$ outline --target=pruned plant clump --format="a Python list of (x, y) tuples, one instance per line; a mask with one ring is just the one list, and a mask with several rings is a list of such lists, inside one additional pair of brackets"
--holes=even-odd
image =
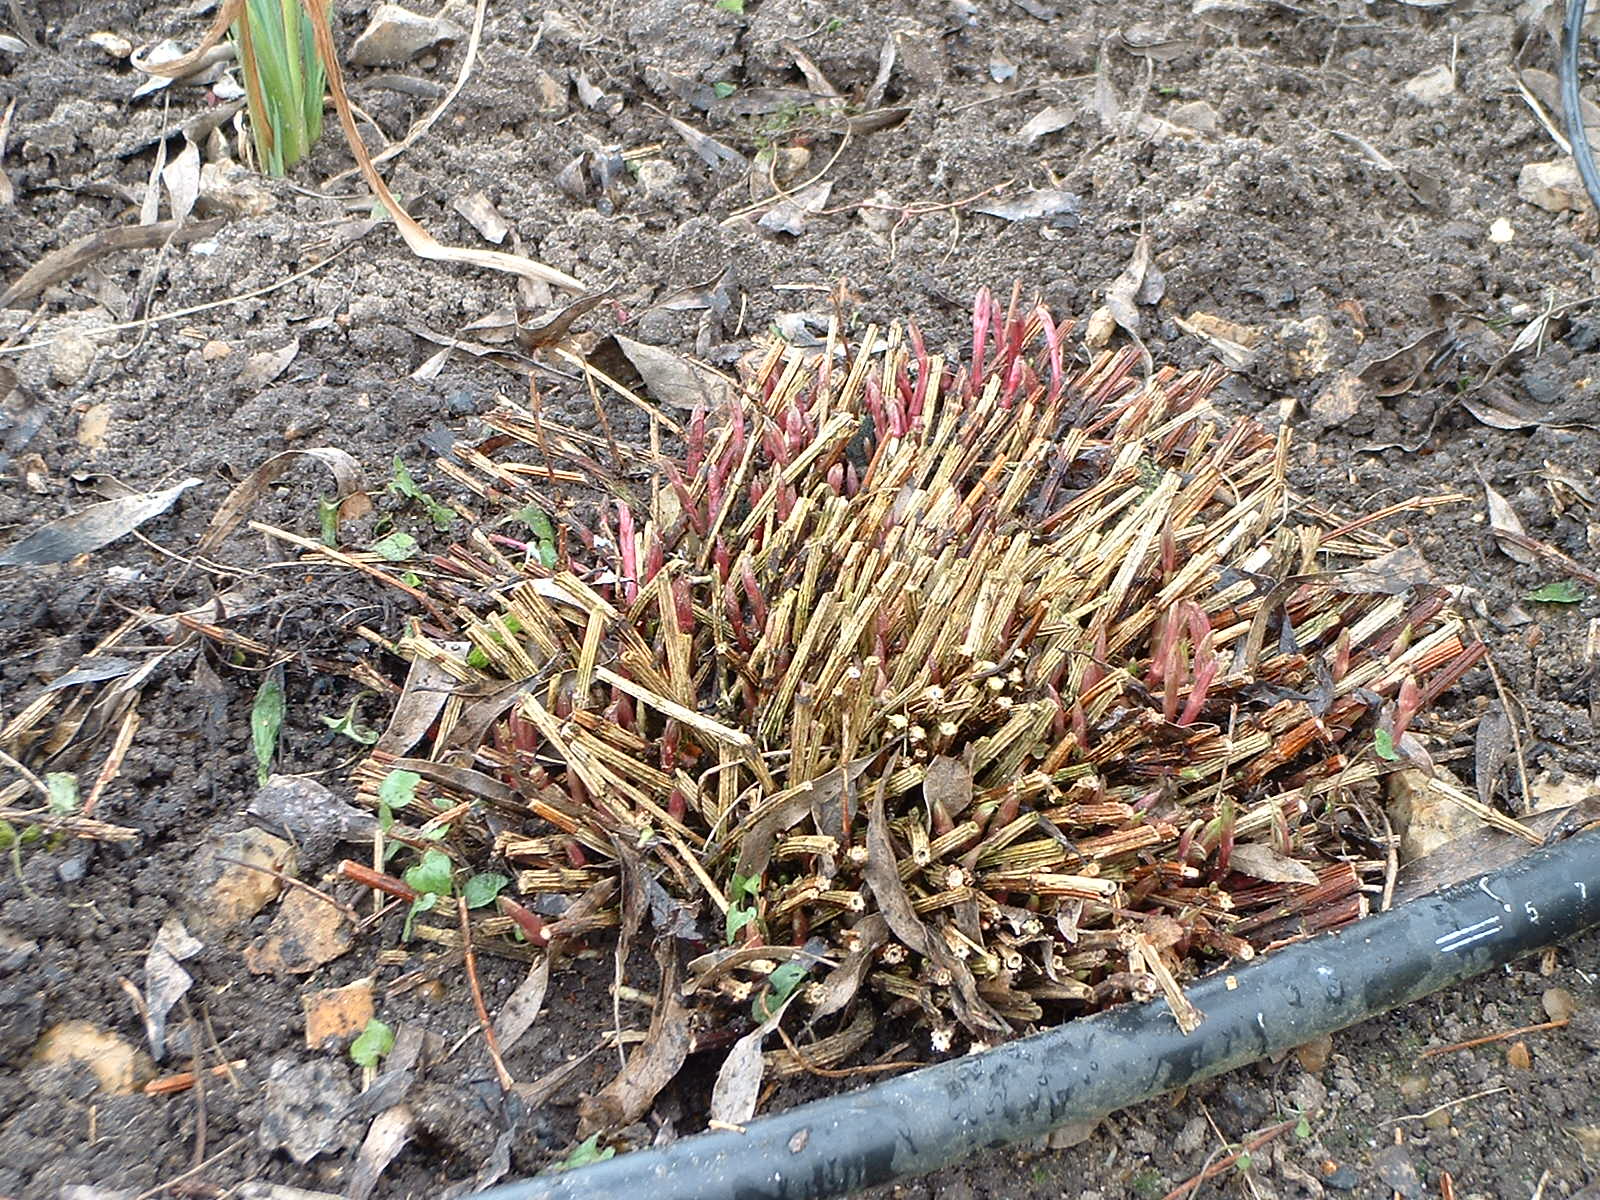
[(591, 1128), (639, 1116), (640, 1075), (671, 1076), (697, 1039), (774, 1036), (766, 1067), (788, 1073), (847, 1062), (887, 1017), (911, 1017), (927, 1035), (914, 1057), (992, 1042), (1121, 1000), (1163, 995), (1185, 1029), (1204, 1018), (1185, 1001), (1182, 982), (1207, 967), (1360, 918), (1385, 864), (1362, 838), (1355, 792), (1406, 753), (1408, 721), (1482, 656), (1440, 591), (1361, 564), (1387, 548), (1354, 525), (1319, 520), (1285, 486), (1286, 437), (1210, 409), (1216, 371), (1147, 370), (1136, 347), (1084, 358), (1046, 311), (999, 304), (980, 294), (966, 362), (931, 354), (916, 330), (868, 328), (848, 345), (836, 330), (820, 353), (774, 341), (740, 383), (695, 412), (677, 448), (654, 455), (646, 487), (609, 475), (594, 441), (513, 406), (492, 415), (493, 440), (459, 448), (453, 473), (487, 500), (517, 508), (560, 479), (596, 479), (609, 496), (533, 544), (479, 527), (420, 583), (427, 607), (397, 647), (451, 694), (410, 758), (376, 752), (359, 771), (371, 803), (398, 770), (417, 776), (405, 821), (455, 815), (444, 847), (464, 866), (510, 868), (514, 883), (474, 940), (562, 945), (615, 926), (625, 941), (652, 927), (663, 969), (652, 1039), (585, 1111)]

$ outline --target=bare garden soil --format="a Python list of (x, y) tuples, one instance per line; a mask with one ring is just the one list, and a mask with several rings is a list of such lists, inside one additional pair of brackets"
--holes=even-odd
[[(1294, 426), (1293, 487), (1322, 506), (1351, 514), (1425, 495), (1460, 497), (1380, 524), (1462, 594), (1508, 690), (1525, 706), (1528, 776), (1581, 798), (1600, 768), (1585, 632), (1600, 599), (1581, 579), (1568, 603), (1528, 598), (1569, 575), (1549, 560), (1514, 561), (1492, 535), (1484, 484), (1510, 501), (1528, 534), (1593, 569), (1600, 563), (1600, 285), (1593, 214), (1518, 186), (1525, 165), (1561, 157), (1518, 89), (1514, 70), (1554, 72), (1554, 44), (1532, 5), (1335, 0), (1082, 3), (575, 0), (562, 6), (490, 4), (477, 63), (444, 118), (387, 170), (394, 191), (444, 241), (486, 244), (453, 203), (482, 191), (529, 254), (613, 295), (579, 322), (730, 366), (770, 327), (797, 339), (821, 333), (838, 303), (860, 323), (915, 319), (932, 347), (959, 343), (978, 286), (1040, 298), (1059, 316), (1088, 321), (1146, 233), (1162, 285), (1141, 293), (1142, 338), (1157, 362), (1237, 368), (1215, 397), (1220, 412)], [(311, 775), (342, 796), (359, 748), (327, 725), (360, 696), (359, 720), (382, 726), (388, 702), (308, 662), (365, 658), (402, 676), (358, 631), (399, 632), (400, 598), (251, 533), (235, 534), (204, 565), (185, 561), (224, 495), (257, 465), (284, 448), (335, 446), (356, 456), (377, 493), (399, 455), (426, 489), (452, 492), (428, 463), (502, 396), (525, 397), (526, 372), (464, 351), (430, 363), (441, 342), (518, 298), (510, 277), (415, 260), (352, 183), (317, 191), (349, 158), (332, 128), (312, 160), (195, 243), (101, 257), (0, 315), (1, 364), (17, 374), (0, 419), (0, 542), (104, 497), (200, 481), (134, 537), (64, 565), (0, 569), (0, 719), (12, 719), (134, 610), (187, 610), (232, 587), (248, 601), (229, 627), (283, 650), (287, 713), (276, 770)], [(342, 1049), (307, 1050), (301, 995), (374, 976), (382, 1020), (434, 1030), (455, 1053), (423, 1073), (409, 1096), (418, 1131), (371, 1194), (421, 1197), (541, 1170), (572, 1150), (577, 1099), (615, 1073), (616, 1052), (597, 1053), (536, 1104), (500, 1095), (459, 965), (395, 994), (436, 951), (417, 943), (397, 962), (398, 917), (311, 975), (249, 974), (240, 955), (273, 916), (203, 933), (188, 997), (172, 1013), (162, 1074), (243, 1059), (245, 1066), (178, 1095), (107, 1094), (87, 1068), (39, 1063), (38, 1039), (66, 1020), (87, 1020), (135, 1048), (147, 1040), (131, 996), (158, 930), (176, 916), (200, 934), (196, 854), (243, 827), (257, 780), (248, 722), (261, 664), (191, 645), (144, 682), (137, 735), (94, 815), (139, 833), (131, 843), (45, 837), (19, 846), (0, 870), (0, 1197), (230, 1195), (249, 1180), (346, 1195), (360, 1129), (304, 1165), (263, 1144), (286, 1105), (268, 1081), (296, 1069), (336, 1100), (360, 1078)], [(1082, 1141), (999, 1151), (881, 1195), (957, 1197), (1160, 1197), (1254, 1132), (1301, 1112), (1308, 1122), (1192, 1194), (1438, 1196), (1447, 1171), (1458, 1197), (1595, 1196), (1600, 1167), (1600, 942), (1593, 937), (1335, 1036), (1328, 1060), (1289, 1056), (1111, 1116)], [(24, 0), (11, 8), (38, 48), (0, 51), (0, 111), (16, 100), (1, 163), (16, 197), (0, 214), (0, 283), (76, 238), (135, 221), (160, 134), (218, 105), (204, 86), (129, 98), (142, 76), (90, 34), (194, 44), (206, 7)], [(609, 946), (554, 976), (543, 1017), (505, 1061), (517, 1080), (536, 1080), (594, 1047), (613, 1022)], [(459, 38), (399, 64), (351, 70), (352, 97), (393, 138), (436, 104), (463, 64)], [(1472, 786), (1474, 726), (1498, 693), (1480, 667), (1424, 722), (1435, 756)], [(701, 1129), (707, 1080), (694, 1073), (631, 1132), (636, 1142)], [(251, 517), (315, 538), (317, 480), (305, 471), (263, 497)], [(1570, 1024), (1525, 1036), (1526, 1061), (1498, 1042), (1418, 1061), (1422, 1049), (1544, 1021), (1548, 988), (1577, 998)], [(766, 149), (779, 179), (831, 181), (826, 199), (762, 228)], [(602, 431), (585, 391), (548, 372), (539, 385), (569, 423)], [(491, 1013), (523, 978), (522, 963), (479, 960)], [(428, 539), (427, 518), (389, 493), (373, 518)], [(314, 882), (352, 847), (304, 846), (298, 873)], [(684, 138), (669, 116), (756, 162), (745, 166)], [(352, 3), (338, 12), (339, 44), (348, 48), (370, 14)], [(1043, 215), (978, 211), (1047, 190)], [(187, 315), (89, 337), (86, 330), (218, 302)], [(797, 49), (843, 97), (842, 109), (797, 67)], [(618, 440), (644, 433), (632, 410), (607, 414)], [(92, 784), (105, 740), (69, 768)], [(623, 1027), (644, 1028), (649, 1012), (624, 1003)], [(780, 1105), (838, 1084), (784, 1088)], [(1501, 802), (1526, 804), (1513, 778)]]

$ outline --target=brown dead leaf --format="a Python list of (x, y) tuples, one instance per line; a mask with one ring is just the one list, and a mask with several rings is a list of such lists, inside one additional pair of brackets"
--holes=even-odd
[(193, 982), (192, 976), (179, 964), (201, 951), (203, 945), (191, 936), (180, 921), (170, 917), (162, 926), (146, 955), (144, 997), (146, 1030), (152, 1056), (158, 1062), (164, 1057), (164, 1042), (167, 1016), (174, 1004), (186, 994)]
[(818, 983), (819, 994), (808, 1018), (812, 1024), (847, 1007), (855, 997), (867, 973), (877, 960), (877, 953), (889, 940), (889, 926), (881, 915), (875, 913), (862, 918), (851, 930), (857, 939), (854, 949)]
[(355, 1169), (345, 1190), (344, 1200), (366, 1200), (376, 1188), (382, 1173), (411, 1140), (417, 1120), (408, 1106), (397, 1104), (385, 1110), (372, 1123), (358, 1153)]
[(959, 817), (970, 805), (973, 798), (973, 783), (970, 766), (961, 760), (942, 755), (936, 757), (928, 764), (922, 786), (925, 801), (930, 807), (936, 804), (941, 805), (945, 813), (952, 818)]
[(264, 351), (250, 356), (246, 361), (235, 381), (238, 387), (250, 391), (262, 389), (280, 377), (298, 354), (301, 342), (297, 338), (276, 349)]
[(147, 225), (122, 226), (86, 235), (45, 256), (0, 294), (0, 308), (23, 305), (52, 285), (66, 279), (83, 267), (111, 253), (128, 250), (151, 249), (167, 244), (176, 245), (203, 239), (221, 230), (226, 223), (222, 218), (186, 224), (173, 220)]
[(286, 895), (268, 931), (244, 951), (246, 967), (253, 974), (305, 974), (345, 953), (353, 943), (353, 932), (340, 911), (320, 897), (296, 887)]
[(361, 1033), (375, 1014), (372, 980), (361, 980), (342, 987), (315, 991), (302, 995), (301, 1002), (305, 1015), (305, 1037), (307, 1049), (322, 1050), (330, 1039), (342, 1042)]
[(688, 1055), (691, 1043), (690, 1010), (683, 1002), (678, 984), (681, 970), (674, 939), (663, 939), (657, 945), (657, 960), (661, 967), (661, 984), (646, 1040), (634, 1048), (621, 1072), (600, 1092), (583, 1100), (579, 1106), (579, 1137), (586, 1137), (595, 1132), (618, 1129), (633, 1123), (646, 1113), (662, 1089), (677, 1075)]
[(611, 289), (584, 294), (556, 310), (536, 315), (518, 314), (515, 325), (515, 339), (525, 351), (531, 352), (560, 341), (567, 336), (575, 320), (591, 310), (613, 294)]
[(1503, 708), (1496, 702), (1480, 719), (1475, 733), (1474, 776), (1478, 798), (1486, 806), (1492, 807), (1502, 771), (1513, 754), (1512, 727)]
[(762, 1043), (777, 1026), (789, 1007), (797, 997), (792, 993), (774, 1014), (735, 1043), (720, 1068), (713, 1087), (709, 1113), (711, 1120), (732, 1125), (743, 1125), (754, 1116), (766, 1065), (762, 1052)]
[(1306, 864), (1287, 857), (1263, 843), (1239, 843), (1234, 846), (1229, 861), (1231, 868), (1251, 877), (1271, 882), (1300, 884), (1314, 887), (1319, 878)]
[(665, 349), (615, 334), (616, 345), (639, 373), (647, 390), (657, 400), (688, 412), (701, 406), (713, 411), (719, 411), (731, 402), (734, 383), (715, 369)]
[(1536, 555), (1517, 542), (1498, 535), (1506, 533), (1515, 534), (1526, 540), (1528, 535), (1514, 507), (1498, 492), (1485, 482), (1484, 487), (1491, 527), (1496, 535), (1496, 542), (1507, 556), (1524, 565), (1528, 565), (1537, 561)]
[(493, 1026), (496, 1039), (502, 1054), (509, 1054), (512, 1048), (526, 1033), (538, 1019), (546, 997), (550, 970), (550, 961), (548, 955), (540, 957), (530, 968), (527, 975), (508, 999), (495, 1019)]
[(302, 462), (312, 462), (322, 465), (333, 475), (336, 484), (335, 501), (339, 506), (339, 521), (357, 518), (371, 511), (371, 502), (365, 492), (360, 466), (354, 458), (345, 451), (329, 447), (283, 451), (266, 461), (235, 487), (219, 508), (198, 545), (197, 552), (202, 555), (212, 553), (243, 519), (250, 508), (288, 469)]

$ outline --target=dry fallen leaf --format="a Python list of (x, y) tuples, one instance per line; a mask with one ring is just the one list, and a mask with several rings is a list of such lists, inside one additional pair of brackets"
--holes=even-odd
[(1082, 200), (1077, 194), (1060, 189), (1051, 188), (1032, 190), (1011, 200), (992, 204), (976, 206), (975, 211), (1013, 222), (1066, 216), (1076, 218)]
[(616, 334), (615, 343), (640, 375), (646, 388), (654, 399), (686, 411), (702, 406), (711, 411), (718, 411), (730, 403), (734, 386), (732, 382), (713, 368), (668, 350)]
[(177, 918), (169, 918), (162, 926), (146, 955), (145, 964), (145, 1024), (152, 1057), (159, 1062), (163, 1059), (166, 1017), (175, 1003), (186, 994), (193, 982), (192, 976), (178, 964), (196, 955), (203, 948), (201, 943), (190, 935)]
[(201, 483), (198, 478), (190, 478), (162, 491), (140, 493), (96, 504), (40, 527), (0, 553), (0, 566), (35, 566), (66, 561), (109, 544), (169, 509), (183, 492)]
[(537, 1020), (543, 1006), (548, 986), (550, 967), (549, 957), (545, 955), (530, 967), (528, 974), (508, 999), (492, 1025), (502, 1055), (506, 1054)]
[(201, 161), (198, 147), (191, 141), (185, 140), (183, 148), (177, 156), (162, 168), (161, 177), (168, 194), (171, 219), (181, 223), (186, 220), (193, 210), (199, 195), (200, 185)]
[(1032, 117), (1019, 129), (1019, 135), (1026, 143), (1031, 144), (1043, 137), (1066, 128), (1071, 125), (1076, 118), (1076, 111), (1065, 106), (1050, 105)]
[(260, 352), (249, 357), (236, 379), (237, 386), (246, 390), (258, 390), (275, 381), (290, 365), (300, 349), (300, 342), (297, 338), (276, 349)]
[[(1504, 532), (1512, 533), (1526, 537), (1526, 531), (1513, 505), (1485, 482), (1484, 487), (1492, 530), (1497, 534)], [(1536, 556), (1526, 548), (1512, 541), (1497, 536), (1496, 541), (1505, 555), (1522, 564), (1529, 565), (1537, 561)]]
[(205, 555), (215, 550), (244, 517), (256, 500), (290, 468), (304, 462), (312, 462), (323, 466), (333, 475), (336, 485), (334, 501), (338, 506), (338, 521), (355, 519), (371, 511), (371, 501), (365, 492), (359, 463), (346, 451), (330, 447), (321, 447), (281, 452), (264, 462), (235, 487), (216, 512), (197, 548), (198, 554)]
[(1318, 876), (1302, 862), (1286, 857), (1263, 843), (1239, 843), (1234, 846), (1229, 861), (1232, 868), (1246, 875), (1269, 882), (1298, 884), (1313, 886), (1317, 884)]
[(767, 210), (756, 223), (762, 228), (798, 236), (804, 232), (809, 217), (825, 208), (833, 186), (831, 181), (821, 181), (791, 194)]

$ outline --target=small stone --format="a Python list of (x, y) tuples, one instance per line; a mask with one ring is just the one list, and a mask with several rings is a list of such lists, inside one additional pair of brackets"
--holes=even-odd
[(375, 1014), (372, 980), (364, 980), (342, 987), (316, 991), (302, 996), (301, 1001), (305, 1014), (305, 1036), (307, 1048), (314, 1050), (323, 1049), (329, 1041), (341, 1042), (362, 1032)]
[(1361, 1181), (1359, 1173), (1349, 1164), (1337, 1164), (1325, 1161), (1322, 1168), (1321, 1181), (1325, 1187), (1343, 1191), (1353, 1191), (1358, 1187)]
[(351, 51), (351, 60), (359, 65), (377, 65), (402, 63), (443, 41), (458, 41), (466, 37), (466, 31), (452, 21), (423, 16), (394, 4), (382, 4), (374, 12), (368, 26), (357, 39)]
[(1295, 1081), (1290, 1093), (1290, 1101), (1299, 1112), (1309, 1117), (1319, 1114), (1324, 1108), (1327, 1102), (1327, 1088), (1317, 1076), (1309, 1074), (1301, 1074)]
[(1105, 306), (1099, 306), (1090, 317), (1085, 330), (1084, 341), (1090, 347), (1096, 349), (1104, 348), (1109, 342), (1116, 329), (1116, 321), (1110, 309)]
[(61, 882), (70, 884), (82, 881), (87, 871), (87, 854), (80, 854), (69, 858), (58, 864), (56, 870), (57, 877)]
[(345, 1065), (321, 1059), (297, 1065), (282, 1058), (272, 1064), (264, 1090), (258, 1136), (263, 1150), (285, 1149), (297, 1163), (304, 1164), (320, 1154), (354, 1147), (359, 1135), (358, 1123), (349, 1106), (356, 1095)]
[(1295, 1053), (1297, 1060), (1304, 1070), (1314, 1075), (1321, 1072), (1325, 1067), (1331, 1054), (1332, 1046), (1332, 1036), (1324, 1034), (1296, 1048)]
[(1345, 368), (1335, 372), (1330, 380), (1310, 403), (1309, 412), (1324, 428), (1334, 428), (1343, 425), (1359, 413), (1364, 405), (1376, 398), (1373, 388), (1356, 373)]
[(1427, 1129), (1438, 1131), (1448, 1129), (1451, 1124), (1451, 1116), (1448, 1109), (1437, 1109), (1429, 1112), (1422, 1122)]
[(1541, 1004), (1550, 1021), (1569, 1021), (1578, 1010), (1578, 1003), (1574, 993), (1564, 988), (1549, 988), (1544, 991), (1541, 997)]
[(1507, 244), (1514, 240), (1515, 232), (1513, 225), (1506, 217), (1500, 217), (1490, 224), (1489, 239), (1493, 244)]
[(202, 360), (209, 363), (219, 361), (228, 357), (233, 352), (232, 348), (228, 343), (213, 339), (208, 341), (201, 347), (201, 354)]
[(98, 348), (94, 340), (81, 332), (71, 330), (56, 334), (48, 350), (48, 359), (51, 379), (61, 386), (72, 387), (82, 382), (87, 376), (94, 362)]
[(1550, 212), (1577, 211), (1588, 208), (1588, 202), (1575, 164), (1568, 157), (1555, 160), (1525, 164), (1519, 174), (1517, 185), (1518, 197)]
[(79, 444), (87, 449), (97, 448), (104, 440), (114, 412), (114, 403), (107, 401), (90, 407), (80, 417), (75, 437)]
[(1432, 777), (1422, 769), (1408, 768), (1394, 772), (1387, 777), (1388, 799), (1387, 810), (1395, 830), (1401, 837), (1399, 855), (1402, 865), (1421, 858), (1458, 837), (1482, 828), (1479, 817), (1443, 797), (1430, 787), (1433, 777), (1458, 787), (1461, 781), (1444, 767), (1435, 767)]
[(1206, 100), (1196, 100), (1174, 106), (1168, 113), (1168, 120), (1175, 125), (1203, 133), (1215, 133), (1219, 127), (1219, 120), (1215, 109)]
[(296, 888), (286, 895), (268, 931), (244, 952), (245, 965), (252, 974), (305, 974), (345, 953), (351, 946), (354, 935), (342, 912), (321, 897)]
[(1448, 65), (1440, 65), (1414, 76), (1404, 84), (1402, 90), (1407, 97), (1425, 107), (1437, 107), (1456, 91), (1456, 81), (1454, 73)]
[(198, 202), (201, 213), (236, 217), (264, 215), (273, 209), (277, 202), (273, 194), (259, 182), (259, 176), (229, 159), (219, 162), (208, 162), (201, 167)]
[(1402, 1098), (1409, 1102), (1415, 1102), (1427, 1094), (1431, 1085), (1428, 1077), (1418, 1074), (1408, 1074), (1401, 1077), (1398, 1082), (1398, 1091)]
[(1322, 374), (1328, 369), (1333, 349), (1333, 329), (1331, 320), (1321, 313), (1299, 320), (1284, 321), (1279, 327), (1277, 335), (1285, 347), (1285, 361), (1292, 377), (1296, 379), (1310, 379)]
[(60, 1065), (83, 1064), (91, 1071), (103, 1092), (111, 1094), (129, 1094), (154, 1075), (154, 1065), (149, 1057), (118, 1036), (84, 1020), (69, 1020), (56, 1025), (46, 1032), (35, 1047), (33, 1058), (39, 1065)]
[(1049, 1149), (1058, 1151), (1068, 1149), (1089, 1139), (1098, 1127), (1099, 1119), (1071, 1121), (1051, 1131), (1045, 1139)]
[(535, 110), (536, 114), (544, 117), (553, 118), (565, 115), (568, 107), (568, 85), (551, 73), (541, 68), (536, 68), (533, 74), (533, 93), (537, 97)]
[(636, 169), (636, 179), (645, 194), (659, 200), (669, 198), (682, 190), (682, 174), (679, 168), (667, 159), (651, 158), (638, 162)]
[(113, 58), (122, 59), (128, 58), (134, 50), (133, 43), (126, 37), (112, 31), (100, 31), (88, 35), (88, 41)]
[(297, 858), (289, 842), (253, 828), (221, 834), (206, 840), (190, 860), (183, 875), (192, 882), (186, 899), (194, 924), (208, 932), (228, 932), (255, 915), (280, 893), (284, 885), (274, 873), (293, 875)]
[(1531, 1053), (1526, 1043), (1520, 1040), (1513, 1043), (1508, 1047), (1506, 1056), (1508, 1066), (1521, 1070), (1529, 1070), (1532, 1066)]

